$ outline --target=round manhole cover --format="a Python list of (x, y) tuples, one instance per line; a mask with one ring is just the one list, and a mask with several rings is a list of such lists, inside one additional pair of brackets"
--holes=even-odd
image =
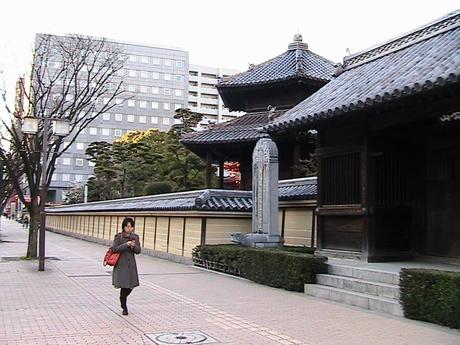
[(170, 333), (158, 335), (155, 339), (161, 343), (170, 344), (198, 344), (203, 343), (208, 339), (205, 335), (201, 333), (191, 332), (173, 332), (175, 333)]

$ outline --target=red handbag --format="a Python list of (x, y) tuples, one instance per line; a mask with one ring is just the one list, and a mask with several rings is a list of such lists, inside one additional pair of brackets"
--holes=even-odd
[(103, 265), (105, 266), (107, 265), (111, 266), (115, 266), (118, 261), (121, 254), (122, 253), (112, 251), (112, 250), (113, 249), (109, 248), (106, 253), (104, 257)]

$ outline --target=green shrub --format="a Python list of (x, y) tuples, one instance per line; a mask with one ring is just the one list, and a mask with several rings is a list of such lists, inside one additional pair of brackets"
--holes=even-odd
[(314, 283), (316, 274), (326, 271), (324, 263), (328, 258), (311, 255), (312, 249), (303, 247), (280, 249), (272, 248), (268, 249), (257, 249), (245, 247), (237, 245), (207, 245), (196, 247), (193, 251), (193, 259), (195, 263), (212, 269), (216, 269), (231, 273), (234, 272), (250, 280), (269, 286), (290, 290), (303, 292), (305, 283)]
[(423, 269), (402, 269), (400, 276), (401, 303), (403, 304), (404, 313), (407, 318), (431, 322), (450, 327), (460, 329), (460, 272), (452, 272)]
[(146, 186), (144, 191), (146, 195), (150, 195), (163, 194), (172, 192), (172, 187), (169, 183), (165, 182), (151, 182)]

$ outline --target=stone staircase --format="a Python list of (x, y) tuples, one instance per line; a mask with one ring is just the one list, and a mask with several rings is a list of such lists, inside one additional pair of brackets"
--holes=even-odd
[(399, 316), (403, 316), (403, 312), (399, 300), (399, 273), (385, 271), (352, 265), (328, 263), (328, 274), (317, 274), (317, 284), (305, 284), (305, 293), (308, 295), (351, 305), (375, 311)]

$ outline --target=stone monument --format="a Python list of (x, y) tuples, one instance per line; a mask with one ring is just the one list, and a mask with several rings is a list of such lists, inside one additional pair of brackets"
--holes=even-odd
[(257, 143), (253, 152), (253, 168), (252, 197), (253, 201), (252, 212), (252, 233), (248, 234), (232, 233), (232, 241), (240, 243), (244, 245), (258, 248), (262, 247), (281, 247), (283, 244), (283, 240), (280, 234), (278, 226), (278, 172), (279, 168), (278, 159), (278, 152), (276, 144), (269, 138), (261, 138)]

